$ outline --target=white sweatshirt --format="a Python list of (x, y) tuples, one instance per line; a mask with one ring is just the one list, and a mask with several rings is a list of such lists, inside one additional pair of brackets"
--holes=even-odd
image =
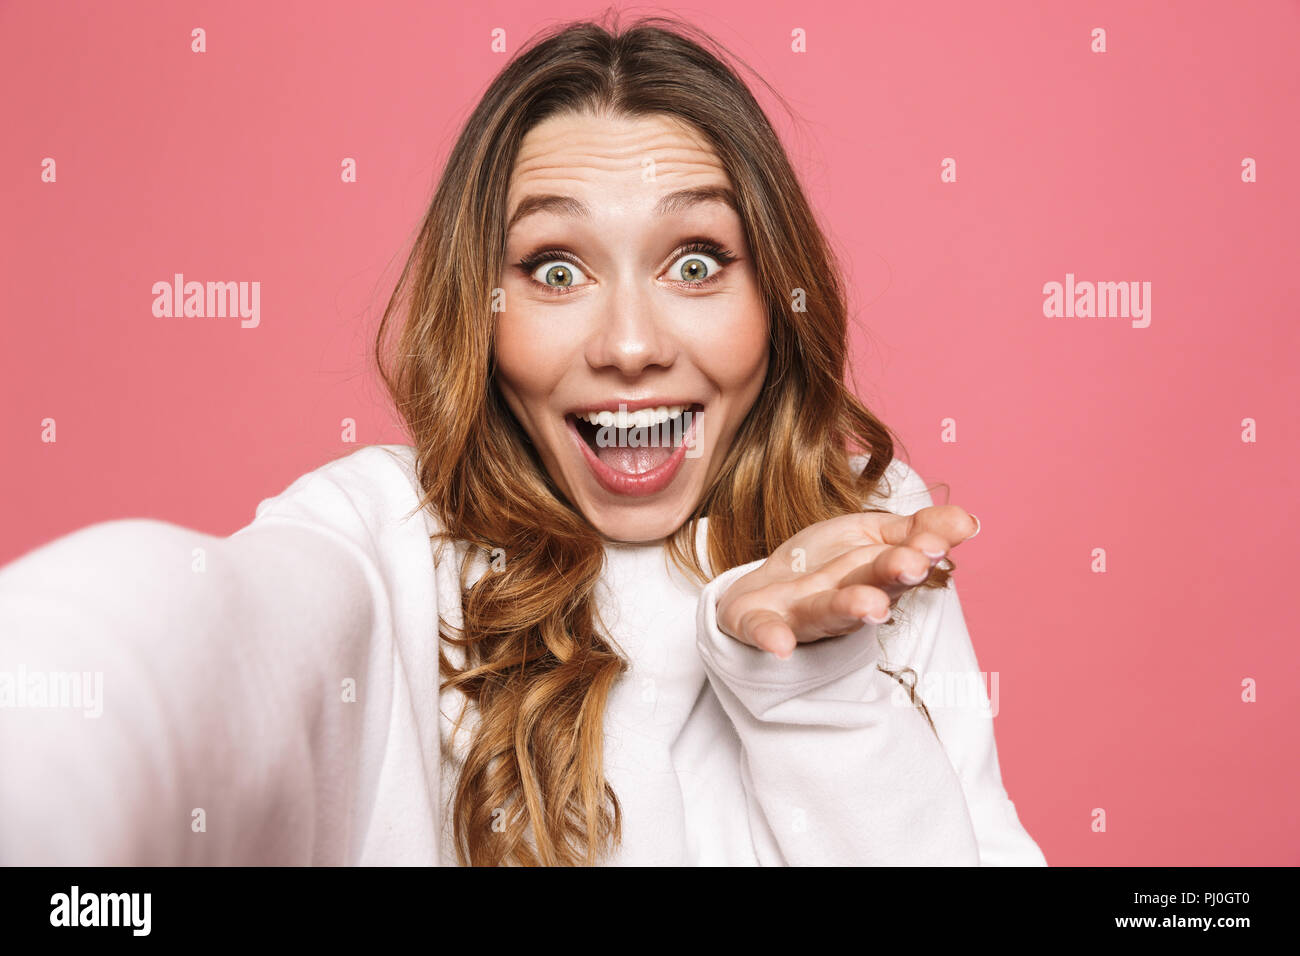
[[(449, 803), (475, 714), (452, 740), (451, 727), (466, 698), (456, 690), (438, 695), (437, 614), (460, 622), (459, 547), (438, 555), (429, 538), (436, 520), (420, 509), (410, 447), (370, 446), (309, 472), (257, 507), (255, 520), (227, 539), (144, 518), (101, 523), (60, 538), (0, 570), (0, 864), (455, 864)], [(954, 587), (908, 592), (903, 623), (799, 646), (785, 662), (722, 635), (714, 621), (718, 595), (759, 562), (729, 570), (701, 590), (670, 567), (662, 545), (609, 545), (598, 601), (617, 646), (631, 662), (607, 706), (605, 772), (623, 808), (623, 835), (611, 865), (1046, 865), (1002, 787), (988, 702)], [(914, 668), (923, 700), (928, 675), (969, 677), (976, 691), (965, 705), (927, 700), (937, 733), (879, 665)], [(896, 459), (888, 472), (895, 493), (879, 506), (909, 514), (932, 502), (916, 473)]]

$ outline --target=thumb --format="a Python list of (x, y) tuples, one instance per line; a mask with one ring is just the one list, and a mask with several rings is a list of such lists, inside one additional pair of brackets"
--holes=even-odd
[(739, 620), (737, 639), (761, 650), (770, 652), (782, 659), (788, 658), (797, 644), (796, 637), (782, 615), (770, 609), (760, 608), (745, 613)]

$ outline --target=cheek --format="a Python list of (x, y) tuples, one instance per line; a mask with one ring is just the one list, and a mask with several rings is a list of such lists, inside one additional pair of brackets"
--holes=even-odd
[(769, 353), (768, 319), (760, 297), (754, 294), (738, 301), (718, 315), (694, 336), (698, 360), (708, 376), (725, 392), (757, 392), (761, 384)]
[(552, 393), (562, 374), (563, 362), (562, 350), (556, 336), (543, 334), (535, 320), (525, 312), (498, 316), (494, 345), (497, 377), (503, 392), (517, 415), (526, 421), (541, 414), (541, 406)]

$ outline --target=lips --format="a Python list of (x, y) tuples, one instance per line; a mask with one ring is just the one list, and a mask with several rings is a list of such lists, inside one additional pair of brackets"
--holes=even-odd
[(565, 420), (580, 453), (600, 485), (615, 495), (642, 496), (658, 493), (670, 484), (701, 434), (699, 428), (703, 405), (698, 403), (643, 403), (637, 408), (630, 408), (628, 402), (602, 408), (593, 407), (569, 413)]

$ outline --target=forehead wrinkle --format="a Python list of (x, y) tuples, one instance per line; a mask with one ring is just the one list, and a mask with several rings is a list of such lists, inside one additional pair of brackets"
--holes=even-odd
[[(697, 175), (722, 174), (722, 181), (691, 186), (660, 197), (654, 214), (664, 216), (703, 201), (720, 201), (738, 213), (738, 206), (726, 171), (716, 154), (689, 125), (670, 117), (654, 117), (612, 122), (583, 116), (567, 116), (542, 122), (527, 133), (517, 156), (512, 181), (512, 193), (536, 180), (575, 183), (580, 190), (591, 185), (589, 178), (574, 174), (574, 169), (613, 174), (634, 171), (641, 183), (642, 157), (649, 155), (655, 167), (655, 179), (688, 179)], [(528, 215), (544, 211), (574, 218), (591, 218), (592, 208), (577, 196), (562, 192), (543, 192), (524, 197), (508, 218), (507, 232)]]
[(571, 171), (575, 168), (603, 173), (619, 173), (631, 170), (640, 175), (643, 159), (649, 157), (656, 169), (656, 175), (687, 175), (693, 172), (718, 172), (726, 174), (724, 166), (714, 153), (708, 150), (684, 147), (678, 143), (668, 147), (640, 146), (634, 149), (612, 153), (599, 146), (585, 148), (569, 141), (555, 148), (540, 150), (536, 155), (522, 156), (517, 159), (512, 179), (515, 184), (533, 178), (574, 179)]
[[(669, 117), (653, 116), (622, 120), (608, 119), (599, 120), (586, 116), (563, 115), (545, 120), (530, 130), (525, 136), (516, 158), (516, 165), (519, 172), (530, 171), (535, 160), (545, 167), (548, 154), (558, 146), (561, 151), (574, 150), (582, 152), (584, 161), (608, 162), (611, 169), (623, 168), (628, 156), (658, 150), (666, 150), (699, 155), (697, 162), (707, 165), (718, 165), (713, 149), (700, 133), (682, 121)], [(560, 161), (551, 157), (552, 164)]]
[[(735, 194), (729, 187), (718, 185), (683, 188), (664, 195), (656, 206), (654, 214), (661, 217), (684, 211), (695, 206), (712, 203), (721, 203), (739, 215), (739, 206)], [(559, 194), (538, 194), (524, 197), (509, 220), (507, 231), (524, 218), (535, 213), (544, 212), (575, 218), (589, 218), (591, 214), (590, 206), (578, 198)]]

